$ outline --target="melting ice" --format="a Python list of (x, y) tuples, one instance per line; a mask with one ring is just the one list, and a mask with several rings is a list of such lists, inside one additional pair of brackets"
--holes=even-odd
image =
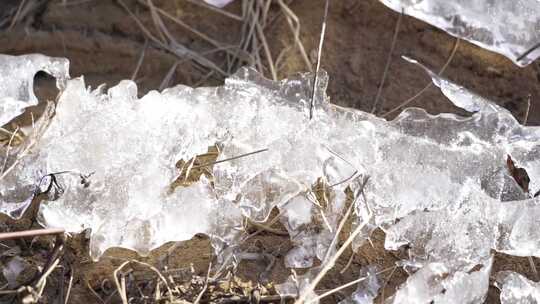
[(451, 34), (469, 41), (479, 46), (506, 56), (519, 66), (524, 66), (530, 63), (540, 56), (540, 48), (535, 49), (522, 58), (520, 58), (540, 42), (540, 2), (536, 0), (451, 0), (379, 0), (384, 4), (396, 11), (418, 18)]
[[(477, 302), (484, 298), (492, 261), (491, 250), (522, 256), (540, 256), (540, 232), (536, 229), (540, 215), (540, 200), (531, 196), (540, 189), (540, 162), (537, 158), (540, 147), (540, 128), (523, 126), (506, 110), (432, 73), (433, 81), (453, 104), (473, 113), (467, 118), (451, 114), (430, 115), (420, 108), (406, 109), (392, 122), (361, 111), (339, 107), (329, 103), (325, 92), (327, 77), (322, 73), (316, 90), (315, 118), (308, 120), (312, 76), (307, 74), (278, 82), (267, 80), (253, 70), (243, 69), (225, 81), (223, 87), (193, 88), (180, 85), (160, 92), (153, 91), (138, 99), (136, 83), (123, 81), (108, 90), (87, 88), (82, 77), (69, 79), (66, 60), (33, 55), (0, 57), (0, 71), (7, 71), (17, 64), (18, 81), (0, 77), (0, 98), (4, 104), (14, 100), (25, 105), (36, 100), (31, 90), (31, 81), (37, 70), (50, 71), (59, 81), (60, 92), (53, 115), (46, 115), (36, 123), (33, 135), (24, 143), (0, 154), (5, 164), (0, 178), (0, 211), (17, 218), (38, 193), (49, 193), (39, 210), (42, 225), (78, 232), (88, 228), (92, 230), (90, 250), (93, 258), (98, 258), (107, 248), (118, 246), (134, 249), (144, 254), (166, 242), (186, 240), (198, 233), (208, 234), (221, 248), (235, 246), (239, 242), (244, 216), (256, 221), (265, 221), (273, 207), (281, 209), (283, 222), (295, 246), (286, 257), (287, 267), (311, 267), (316, 258), (323, 260), (348, 201), (355, 201), (355, 222), (370, 220), (370, 227), (380, 227), (387, 233), (385, 248), (394, 250), (408, 243), (411, 258), (403, 263), (418, 269), (394, 296), (394, 303), (403, 303), (400, 299), (412, 297), (443, 302), (466, 303)], [(517, 167), (526, 168), (531, 180), (528, 191), (523, 190), (509, 174), (506, 161), (510, 154)], [(219, 161), (256, 151), (262, 152), (212, 165), (193, 160), (198, 155), (209, 154), (209, 147), (215, 147)], [(207, 167), (209, 174), (202, 174), (198, 181), (184, 183), (183, 172)], [(364, 188), (366, 200), (350, 198), (366, 177), (370, 177)], [(459, 287), (472, 282), (478, 285), (474, 292), (460, 294)], [(0, 116), (7, 121), (18, 115), (19, 111), (1, 111)], [(369, 234), (367, 230), (357, 242), (358, 247)], [(366, 209), (370, 210), (373, 218), (366, 218)]]

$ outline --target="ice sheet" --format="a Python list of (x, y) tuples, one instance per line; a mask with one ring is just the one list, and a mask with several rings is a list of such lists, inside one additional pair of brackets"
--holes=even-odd
[(469, 41), (481, 47), (504, 55), (520, 66), (524, 66), (532, 62), (540, 56), (540, 48), (534, 50), (522, 58), (519, 58), (540, 42), (540, 2), (536, 0), (455, 0), (451, 1), (443, 0), (379, 0), (386, 5), (397, 12), (403, 12), (433, 25), (453, 35)]

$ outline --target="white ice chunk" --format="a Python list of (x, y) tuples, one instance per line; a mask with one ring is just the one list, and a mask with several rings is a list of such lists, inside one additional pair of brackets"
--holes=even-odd
[(453, 272), (441, 263), (429, 263), (408, 278), (406, 282), (401, 286), (389, 302), (397, 304), (416, 303), (414, 304), (429, 303), (437, 304), (448, 303), (483, 303), (486, 296), (489, 285), (489, 275), (491, 270), (492, 258), (489, 258), (485, 264), (481, 264), (481, 269), (467, 272), (461, 271)]
[(38, 101), (33, 91), (33, 79), (35, 74), (40, 71), (46, 72), (57, 79), (57, 85), (59, 89), (63, 87), (69, 75), (69, 61), (64, 58), (57, 58), (49, 57), (39, 54), (17, 56), (3, 55), (0, 54), (0, 126), (3, 126), (14, 118), (23, 113), (25, 108), (32, 106), (37, 105)]
[(520, 66), (524, 66), (530, 63), (540, 56), (540, 47), (522, 58), (518, 58), (540, 43), (540, 2), (536, 0), (454, 0), (379, 0), (392, 9), (420, 19), (453, 35), (469, 41), (481, 47), (504, 55)]
[(235, 0), (204, 0), (205, 2), (214, 6), (219, 7), (221, 8), (234, 1)]
[(500, 297), (501, 304), (527, 304), (540, 303), (540, 283), (529, 280), (525, 277), (517, 273), (509, 271), (503, 271), (496, 274), (496, 286), (501, 290)]

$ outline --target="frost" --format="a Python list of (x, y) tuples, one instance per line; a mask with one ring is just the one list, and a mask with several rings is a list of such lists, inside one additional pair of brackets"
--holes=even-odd
[[(90, 252), (93, 258), (98, 259), (108, 248), (118, 246), (134, 249), (143, 254), (169, 241), (187, 240), (197, 233), (209, 235), (217, 249), (233, 252), (240, 239), (244, 220), (265, 221), (276, 207), (294, 246), (285, 259), (287, 267), (310, 267), (333, 251), (332, 241), (346, 206), (353, 205), (355, 223), (370, 221), (355, 243), (355, 249), (363, 243), (373, 228), (380, 227), (387, 233), (386, 249), (395, 249), (408, 244), (410, 258), (402, 263), (417, 270), (395, 296), (395, 304), (407, 299), (415, 302), (458, 303), (479, 302), (484, 297), (491, 267), (491, 250), (522, 256), (540, 256), (540, 232), (536, 229), (540, 215), (540, 198), (531, 198), (540, 188), (540, 128), (523, 126), (506, 110), (428, 71), (434, 82), (452, 103), (472, 113), (468, 118), (450, 114), (431, 115), (418, 108), (405, 109), (393, 122), (366, 113), (329, 104), (325, 92), (327, 77), (323, 73), (317, 86), (313, 121), (308, 119), (313, 77), (309, 73), (278, 82), (267, 80), (251, 69), (242, 69), (219, 88), (194, 88), (179, 85), (161, 92), (153, 91), (138, 99), (136, 84), (125, 80), (108, 90), (87, 88), (82, 77), (68, 80), (58, 96), (54, 118), (38, 120), (32, 144), (17, 149), (6, 159), (7, 167), (0, 180), (0, 211), (18, 218), (37, 193), (47, 192), (48, 199), (41, 204), (39, 219), (43, 225), (77, 232), (91, 228)], [(515, 182), (507, 166), (508, 155), (531, 176), (528, 194)], [(22, 82), (32, 80), (36, 67), (21, 72)], [(26, 57), (1, 57), (5, 66)], [(467, 285), (476, 286), (467, 293), (457, 291)], [(19, 90), (3, 95), (15, 99)], [(283, 292), (292, 292), (292, 286), (285, 284)]]
[(500, 298), (501, 304), (522, 303), (522, 304), (531, 303), (536, 303), (540, 302), (540, 283), (533, 282), (521, 275), (510, 271), (504, 271), (498, 273), (496, 277), (496, 285), (501, 291)]
[(540, 49), (536, 49), (521, 59), (520, 57), (540, 42), (540, 2), (536, 0), (480, 0), (476, 1), (464, 0), (449, 1), (445, 0), (379, 0), (386, 5), (397, 12), (403, 12), (433, 25), (453, 35), (467, 40), (479, 46), (506, 56), (519, 66), (524, 66), (530, 63), (540, 56)]

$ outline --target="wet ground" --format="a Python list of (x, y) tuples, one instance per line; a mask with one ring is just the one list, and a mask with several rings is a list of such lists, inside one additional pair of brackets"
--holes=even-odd
[[(234, 16), (226, 16), (185, 0), (165, 1), (154, 0), (153, 4), (181, 22), (180, 24), (164, 17), (164, 23), (173, 39), (197, 55), (178, 56), (158, 46), (154, 39), (163, 40), (146, 2), (94, 0), (84, 1), (26, 1), (15, 23), (13, 17), (22, 2), (14, 0), (5, 0), (0, 3), (0, 53), (13, 54), (39, 53), (70, 58), (72, 78), (83, 74), (88, 85), (95, 87), (103, 83), (111, 86), (123, 79), (133, 79), (138, 83), (140, 95), (152, 89), (178, 84), (197, 86), (220, 85), (225, 77), (240, 65), (234, 56), (241, 56), (226, 47), (240, 44), (242, 37), (242, 21), (234, 17), (241, 15), (241, 0), (226, 8)], [(330, 75), (328, 93), (333, 103), (368, 111), (372, 110), (389, 52), (399, 15), (375, 0), (344, 0), (331, 2), (321, 65)], [(530, 96), (530, 108), (527, 124), (540, 125), (540, 61), (520, 69), (504, 57), (486, 51), (462, 40), (444, 75), (454, 81), (504, 106), (520, 119), (524, 119), (527, 111), (527, 100)], [(376, 113), (385, 114), (424, 88), (431, 81), (420, 68), (401, 59), (402, 54), (412, 57), (438, 71), (448, 59), (456, 43), (456, 39), (420, 21), (404, 16), (399, 30), (391, 63)], [(275, 3), (269, 7), (267, 22), (263, 30), (269, 47), (267, 51), (260, 45), (262, 69), (266, 76), (271, 77), (266, 52), (271, 53), (278, 79), (314, 67), (324, 7), (323, 0), (285, 1), (298, 17), (301, 26), (300, 39), (307, 55), (305, 60), (295, 43), (294, 37), (280, 7)], [(105, 299), (111, 292), (104, 282), (125, 259), (137, 257), (135, 253), (117, 249), (110, 250), (97, 264), (85, 259), (85, 244), (82, 237), (70, 242), (70, 251), (66, 256), (74, 272), (74, 283), (70, 301), (76, 303), (97, 301), (97, 295)], [(367, 244), (355, 256), (351, 265), (342, 275), (339, 271), (346, 265), (351, 253), (347, 253), (319, 288), (331, 288), (357, 278), (360, 267), (375, 263), (383, 269), (391, 266), (404, 253), (383, 251), (384, 234), (378, 230), (372, 237), (372, 244)], [(197, 273), (204, 274), (212, 257), (208, 239), (202, 236), (183, 244), (168, 258), (168, 268), (189, 267), (192, 263)], [(280, 261), (288, 246), (288, 238), (267, 233), (262, 234), (245, 247), (256, 246), (275, 253), (278, 260), (268, 274), (270, 281), (276, 283), (283, 281), (290, 273)], [(467, 114), (452, 105), (437, 89), (432, 87), (409, 105), (421, 107), (433, 114), (448, 112)], [(527, 260), (498, 254), (493, 271), (513, 269), (535, 280)], [(239, 264), (238, 275), (256, 282), (267, 265), (255, 262)], [(42, 98), (54, 99), (56, 90), (52, 81), (41, 74), (37, 76), (36, 91)], [(386, 296), (391, 295), (395, 287), (406, 279), (406, 273), (398, 269), (391, 277), (385, 291)], [(58, 275), (58, 284), (51, 283), (45, 293), (53, 299), (60, 291), (60, 281), (69, 277), (67, 272)], [(156, 264), (170, 244), (158, 249), (150, 258), (137, 258)], [(498, 291), (491, 286), (487, 303), (497, 303)], [(200, 56), (214, 63), (218, 68), (210, 68), (201, 63)], [(8, 223), (7, 228), (24, 227), (25, 223)], [(114, 294), (109, 300), (114, 303), (120, 301)], [(140, 68), (136, 70), (143, 51), (144, 55)], [(396, 116), (400, 111), (393, 111), (388, 117)], [(336, 297), (328, 299), (329, 303), (338, 301)], [(129, 14), (128, 9), (136, 17), (140, 24)]]

